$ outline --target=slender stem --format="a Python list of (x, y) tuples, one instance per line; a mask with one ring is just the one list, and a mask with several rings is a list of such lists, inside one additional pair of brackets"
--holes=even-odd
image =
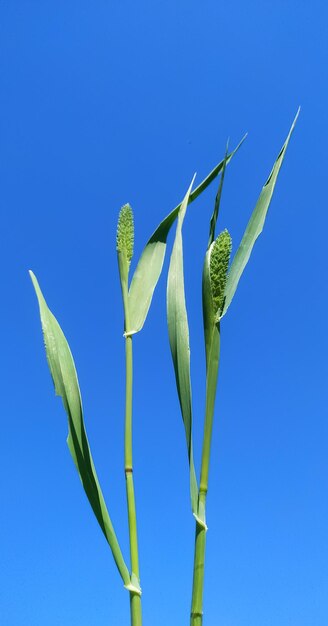
[[(220, 329), (219, 325), (213, 325), (212, 332), (210, 337), (207, 362), (206, 403), (204, 432), (198, 505), (202, 510), (206, 519), (206, 500), (208, 488), (208, 481), (211, 443), (214, 412), (219, 364), (220, 346)], [(196, 525), (194, 557), (193, 584), (191, 610), (190, 626), (202, 626), (203, 622), (203, 600), (204, 578), (206, 539), (206, 529), (196, 521)]]
[[(133, 373), (133, 363), (132, 340), (132, 336), (127, 336), (125, 341), (126, 363), (126, 394), (125, 417), (125, 472), (129, 530), (130, 548), (131, 566), (132, 574), (134, 574), (139, 582), (140, 578), (139, 567), (137, 529), (136, 512), (134, 489), (133, 474), (132, 439), (132, 395)], [(141, 598), (140, 595), (130, 591), (130, 602), (131, 626), (142, 626)]]
[[(133, 360), (132, 339), (132, 335), (125, 335), (126, 374), (125, 420), (125, 474), (128, 516), (131, 569), (131, 583), (140, 587), (137, 529), (136, 511), (133, 476), (132, 433), (132, 400), (133, 378)], [(130, 327), (128, 289), (128, 283), (129, 263), (125, 253), (118, 251), (118, 261), (124, 309), (124, 320), (125, 332), (129, 331)], [(141, 600), (140, 593), (130, 591), (130, 604), (131, 626), (142, 626), (142, 621)]]
[[(206, 536), (206, 529), (196, 522), (195, 540), (194, 559), (193, 581), (192, 600), (191, 607), (190, 626), (202, 626), (203, 622), (203, 599), (204, 577), (205, 558)], [(199, 498), (202, 499), (202, 503), (205, 509), (206, 494), (200, 493)]]
[(130, 607), (131, 625), (134, 626), (142, 626), (142, 619), (141, 600), (141, 596), (136, 593), (130, 592)]

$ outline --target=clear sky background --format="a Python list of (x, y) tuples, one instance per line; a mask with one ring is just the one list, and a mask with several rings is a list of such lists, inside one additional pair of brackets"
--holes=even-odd
[[(117, 212), (128, 201), (134, 208), (136, 233), (135, 261), (159, 221), (181, 200), (196, 170), (198, 183), (223, 156), (227, 137), (233, 147), (248, 130), (248, 140), (228, 167), (219, 226), (231, 230), (235, 251), (246, 224), (299, 105), (303, 108), (286, 156), (265, 227), (222, 328), (222, 350), (208, 501), (208, 537), (204, 626), (326, 626), (328, 621), (327, 320), (327, 107), (327, 10), (325, 2), (296, 0), (258, 1), (181, 0), (177, 1), (0, 0), (0, 160), (2, 303), (1, 310), (1, 515), (0, 622), (5, 626), (121, 626), (129, 624), (128, 600), (106, 544), (90, 510), (66, 445), (67, 423), (61, 401), (55, 398), (45, 358), (36, 301), (27, 271), (32, 268), (69, 341), (78, 370), (90, 443), (108, 505), (126, 558), (128, 554), (123, 455), (124, 352), (122, 311), (115, 247)], [(189, 623), (194, 527), (190, 509), (186, 448), (169, 353), (165, 313), (167, 259), (144, 330), (135, 338), (134, 447), (144, 618), (145, 626), (182, 626)], [(186, 288), (191, 335), (195, 454), (199, 466), (204, 398), (204, 361), (201, 310), (201, 272), (216, 184), (189, 209), (184, 228)]]

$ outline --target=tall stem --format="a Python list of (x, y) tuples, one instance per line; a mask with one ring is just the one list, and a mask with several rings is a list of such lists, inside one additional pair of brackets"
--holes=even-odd
[[(193, 581), (192, 598), (191, 609), (190, 626), (202, 626), (203, 622), (203, 599), (204, 577), (205, 559), (206, 537), (206, 529), (198, 523), (196, 522), (195, 538), (194, 559)], [(202, 503), (205, 509), (206, 494), (200, 493), (199, 498), (202, 498)]]
[[(202, 456), (200, 482), (198, 506), (203, 512), (204, 519), (206, 519), (206, 500), (208, 488), (208, 482), (211, 442), (218, 373), (219, 366), (220, 346), (220, 328), (219, 324), (214, 324), (208, 336), (206, 395), (206, 405)], [(193, 584), (191, 610), (190, 626), (202, 626), (203, 622), (203, 600), (204, 578), (206, 539), (206, 533), (207, 529), (196, 521), (196, 525), (194, 557)]]
[[(130, 548), (131, 567), (132, 573), (137, 579), (139, 584), (140, 576), (139, 567), (137, 529), (136, 512), (133, 476), (132, 435), (132, 396), (133, 374), (133, 363), (132, 340), (132, 336), (127, 336), (125, 341), (126, 363), (126, 394), (125, 417), (125, 472), (129, 530)], [(141, 598), (139, 594), (130, 591), (130, 604), (131, 626), (142, 626)]]
[[(118, 261), (122, 293), (124, 313), (125, 345), (126, 369), (125, 418), (125, 427), (124, 464), (127, 502), (130, 550), (131, 572), (130, 606), (131, 626), (142, 626), (142, 617), (140, 583), (137, 530), (136, 511), (133, 475), (132, 430), (133, 360), (132, 337), (129, 333), (130, 327), (128, 281), (129, 269), (133, 245), (133, 221), (131, 208), (126, 205), (121, 210), (119, 219), (117, 239)], [(123, 210), (128, 207), (131, 213), (123, 215)], [(131, 237), (128, 249), (126, 236)]]

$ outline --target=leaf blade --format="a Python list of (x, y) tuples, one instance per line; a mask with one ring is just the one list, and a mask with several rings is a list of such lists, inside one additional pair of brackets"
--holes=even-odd
[(169, 339), (175, 374), (178, 395), (185, 431), (188, 454), (190, 481), (190, 491), (192, 512), (197, 519), (198, 515), (198, 488), (193, 458), (192, 427), (192, 408), (190, 364), (189, 331), (184, 288), (183, 257), (182, 228), (194, 178), (179, 209), (175, 239), (171, 255), (167, 284), (167, 316)]
[(214, 240), (215, 234), (216, 225), (219, 213), (221, 200), (226, 167), (228, 157), (228, 153), (227, 151), (228, 147), (227, 145), (225, 156), (223, 160), (223, 166), (218, 189), (215, 200), (214, 209), (210, 221), (209, 237), (208, 248)]
[(48, 364), (55, 388), (56, 394), (62, 397), (65, 410), (67, 414), (69, 430), (67, 441), (68, 446), (77, 469), (84, 489), (97, 520), (112, 551), (115, 563), (126, 587), (131, 584), (129, 572), (124, 560), (104, 499), (93, 461), (85, 429), (81, 397), (77, 375), (73, 358), (67, 341), (56, 319), (51, 312), (46, 303), (35, 275), (30, 271), (32, 281), (38, 300), (42, 327)]
[(244, 234), (238, 249), (234, 257), (227, 279), (225, 294), (225, 304), (222, 316), (227, 312), (236, 291), (241, 276), (247, 264), (256, 240), (261, 233), (263, 229), (267, 213), (281, 166), (292, 134), (299, 114), (300, 108), (298, 110), (286, 139), (280, 151), (269, 176), (263, 187)]
[[(128, 334), (133, 334), (139, 332), (142, 328), (145, 322), (155, 289), (161, 273), (166, 251), (166, 241), (170, 230), (178, 215), (181, 205), (181, 203), (170, 212), (168, 216), (161, 222), (148, 241), (142, 253), (133, 276), (129, 290), (129, 300), (130, 328)], [(190, 194), (189, 203), (195, 200), (219, 174), (240, 148), (246, 136), (241, 141), (233, 151), (222, 160), (194, 190)]]

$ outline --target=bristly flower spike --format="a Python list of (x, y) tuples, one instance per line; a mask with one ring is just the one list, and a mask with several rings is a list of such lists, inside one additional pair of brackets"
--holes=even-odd
[(211, 246), (210, 255), (210, 283), (213, 305), (216, 319), (218, 322), (224, 309), (225, 291), (229, 262), (232, 246), (232, 239), (227, 229), (221, 232)]
[(133, 255), (134, 241), (134, 225), (132, 208), (129, 204), (125, 204), (121, 209), (119, 215), (117, 228), (116, 245), (117, 251), (125, 254), (129, 264), (130, 264)]

